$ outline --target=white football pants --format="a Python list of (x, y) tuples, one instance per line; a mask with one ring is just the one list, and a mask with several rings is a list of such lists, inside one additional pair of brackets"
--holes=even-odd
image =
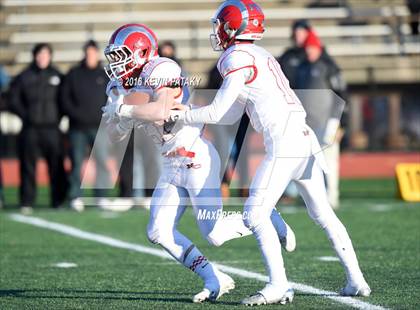
[[(305, 202), (308, 212), (312, 219), (324, 229), (344, 267), (346, 271), (348, 280), (354, 282), (362, 281), (363, 279), (352, 244), (346, 230), (329, 205), (324, 180), (323, 171), (326, 167), (320, 147), (315, 135), (309, 127), (305, 126), (302, 130), (297, 130), (292, 134), (278, 138), (274, 137), (265, 140), (266, 148), (266, 156), (258, 168), (251, 185), (250, 196), (247, 200), (244, 209), (244, 222), (254, 233), (263, 256), (266, 268), (269, 275), (269, 283), (266, 288), (274, 295), (287, 288), (288, 284), (283, 262), (280, 243), (276, 235), (275, 229), (270, 219), (273, 209), (290, 181), (295, 180), (298, 189)], [(266, 290), (264, 294), (272, 294)]]
[(244, 224), (241, 216), (231, 216), (223, 217), (221, 213), (222, 209), (222, 200), (220, 190), (220, 179), (219, 175), (220, 165), (220, 159), (215, 149), (210, 143), (200, 138), (195, 141), (192, 148), (188, 150), (195, 153), (195, 158), (179, 157), (164, 158), (162, 174), (158, 182), (152, 198), (149, 223), (147, 229), (147, 236), (152, 243), (159, 244), (183, 265), (196, 273), (205, 281), (212, 281), (217, 275), (217, 270), (193, 244), (189, 239), (178, 231), (177, 226), (180, 219), (184, 212), (189, 201), (191, 201), (199, 229), (204, 238), (212, 245), (219, 246), (228, 240), (251, 234), (251, 232)]

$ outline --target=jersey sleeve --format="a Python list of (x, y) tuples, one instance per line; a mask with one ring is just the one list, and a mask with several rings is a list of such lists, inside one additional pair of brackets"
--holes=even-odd
[(255, 78), (257, 73), (255, 63), (255, 58), (249, 52), (240, 50), (234, 50), (232, 51), (227, 51), (220, 59), (217, 66), (220, 73), (223, 78), (225, 78), (230, 74), (239, 71), (244, 74), (245, 79), (246, 83), (251, 83)]
[(212, 103), (211, 104), (198, 109), (187, 111), (184, 113), (177, 116), (187, 124), (202, 123), (216, 123), (230, 125), (236, 122), (244, 112), (244, 106), (236, 102), (236, 100), (245, 85), (245, 76), (238, 70), (226, 76)]

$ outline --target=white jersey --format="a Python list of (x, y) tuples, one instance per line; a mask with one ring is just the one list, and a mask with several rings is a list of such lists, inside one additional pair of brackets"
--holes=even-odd
[[(112, 81), (108, 84), (107, 93), (111, 98), (115, 98), (115, 96), (124, 95), (135, 92), (143, 92), (148, 93), (151, 97), (151, 101), (155, 100), (158, 92), (161, 88), (168, 87), (176, 87), (182, 83), (181, 70), (180, 66), (171, 59), (163, 57), (158, 57), (148, 62), (144, 67), (139, 77), (132, 81), (128, 81), (128, 83), (133, 83), (134, 86), (126, 89)], [(160, 126), (152, 122), (139, 121), (137, 125), (144, 128), (147, 134), (151, 136), (156, 143), (160, 144), (163, 153), (170, 152), (180, 147), (184, 147), (189, 150), (196, 140), (200, 138), (203, 125), (189, 125), (181, 126), (179, 124), (169, 132), (165, 131), (165, 126)], [(181, 85), (180, 91), (175, 97), (175, 102), (180, 103), (186, 101), (185, 94)]]
[(289, 82), (283, 73), (276, 59), (268, 52), (264, 49), (253, 44), (238, 44), (231, 47), (224, 52), (220, 58), (217, 65), (219, 71), (224, 79), (229, 75), (240, 70), (245, 74), (245, 86), (243, 87), (237, 100), (245, 106), (246, 111), (250, 118), (252, 124), (256, 131), (270, 136), (283, 135), (286, 131), (286, 127), (289, 129), (299, 127), (305, 123), (306, 114), (301, 102), (290, 87)]

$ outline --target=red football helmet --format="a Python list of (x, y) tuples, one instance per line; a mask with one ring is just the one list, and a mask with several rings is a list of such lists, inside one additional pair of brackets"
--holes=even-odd
[(210, 38), (213, 49), (217, 51), (225, 50), (237, 40), (261, 40), (264, 32), (264, 15), (259, 5), (251, 0), (227, 0), (221, 4), (212, 20), (214, 33), (210, 35)]
[(139, 70), (150, 60), (158, 56), (158, 43), (157, 38), (153, 31), (145, 25), (139, 24), (126, 24), (117, 29), (112, 35), (104, 52), (109, 64), (104, 68), (108, 76), (112, 80), (125, 80), (131, 76), (135, 70)]

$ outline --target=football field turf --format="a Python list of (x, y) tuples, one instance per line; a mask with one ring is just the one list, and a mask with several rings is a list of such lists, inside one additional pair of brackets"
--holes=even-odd
[[(161, 249), (148, 243), (145, 233), (149, 213), (141, 209), (119, 214), (102, 212), (92, 208), (80, 215), (67, 210), (56, 211), (41, 209), (29, 217), (15, 216), (13, 210), (0, 211), (0, 309), (219, 309), (244, 308), (237, 303), (244, 297), (264, 287), (261, 276), (266, 274), (255, 240), (252, 236), (229, 242), (219, 248), (211, 247), (201, 237), (195, 224), (191, 209), (186, 212), (180, 223), (180, 230), (192, 239), (209, 259), (231, 269), (237, 288), (230, 294), (224, 296), (215, 304), (196, 305), (190, 302), (192, 295), (202, 289), (202, 283), (194, 274), (162, 255)], [(294, 303), (283, 307), (287, 309), (349, 309), (356, 307), (367, 309), (374, 305), (394, 309), (420, 309), (420, 206), (388, 198), (351, 198), (348, 194), (337, 213), (346, 226), (352, 238), (363, 270), (373, 292), (370, 298), (337, 298), (334, 294), (344, 285), (344, 273), (339, 263), (334, 260), (334, 254), (323, 231), (311, 221), (303, 207), (283, 206), (279, 208), (296, 233), (298, 245), (296, 252), (283, 254), (289, 279), (295, 283), (297, 288)], [(63, 262), (77, 264), (70, 268), (61, 268), (56, 265)], [(261, 309), (280, 307), (274, 304)]]

